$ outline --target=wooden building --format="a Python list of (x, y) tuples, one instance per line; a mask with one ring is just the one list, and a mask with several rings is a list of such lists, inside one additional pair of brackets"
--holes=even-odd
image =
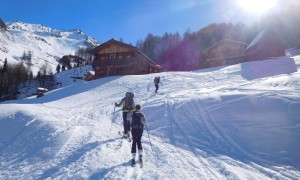
[(232, 40), (226, 39), (222, 39), (224, 40), (219, 41), (210, 47), (205, 50), (204, 53), (209, 67), (220, 66), (226, 65), (230, 65), (244, 62), (246, 58), (245, 53), (245, 49), (247, 46), (247, 44), (240, 42)]
[(85, 75), (84, 80), (88, 81), (93, 80), (94, 76), (95, 76), (95, 72), (93, 71), (88, 71)]
[(158, 65), (145, 55), (138, 49), (132, 46), (116, 40), (112, 39), (91, 50), (91, 55), (92, 53), (95, 57), (92, 65), (95, 71), (95, 78), (117, 75), (134, 75), (154, 73), (159, 72), (160, 65)]
[(270, 29), (265, 30), (258, 34), (245, 50), (246, 51), (247, 61), (251, 61), (262, 60), (274, 57), (285, 56), (285, 48), (283, 42), (283, 41), (278, 33), (277, 34), (275, 30), (268, 28)]

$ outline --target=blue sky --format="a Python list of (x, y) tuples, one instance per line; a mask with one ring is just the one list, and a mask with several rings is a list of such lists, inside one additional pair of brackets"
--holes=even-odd
[[(98, 40), (102, 43), (112, 38), (118, 39), (122, 38), (124, 42), (135, 44), (137, 40), (143, 40), (149, 32), (155, 35), (162, 35), (166, 32), (174, 33), (178, 32), (182, 35), (188, 28), (192, 31), (196, 31), (207, 25), (212, 23), (227, 22), (235, 23), (240, 21), (244, 22), (248, 22), (253, 15), (246, 14), (235, 2), (239, 0), (84, 0), (25, 0), (9, 0), (1, 2), (0, 11), (1, 13), (0, 18), (6, 21), (11, 21), (18, 20), (26, 23), (41, 24), (54, 28), (67, 30), (70, 29), (80, 29), (86, 34)], [(287, 0), (290, 1), (297, 1), (295, 0)]]

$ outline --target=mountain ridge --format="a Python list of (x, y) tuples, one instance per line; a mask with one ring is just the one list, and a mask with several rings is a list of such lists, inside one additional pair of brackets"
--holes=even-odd
[(4, 62), (5, 58), (10, 63), (15, 63), (25, 61), (22, 57), (29, 52), (32, 56), (31, 61), (32, 66), (31, 67), (32, 72), (36, 75), (42, 65), (47, 62), (52, 72), (55, 72), (55, 69), (58, 64), (58, 60), (63, 56), (73, 54), (80, 48), (94, 47), (100, 44), (100, 42), (87, 35), (79, 29), (65, 30), (58, 29), (49, 27), (41, 24), (32, 24), (19, 21), (10, 21), (5, 23), (7, 27), (7, 31), (0, 32), (0, 64)]

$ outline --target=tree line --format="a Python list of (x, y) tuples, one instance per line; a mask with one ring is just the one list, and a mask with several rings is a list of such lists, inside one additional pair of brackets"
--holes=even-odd
[(56, 80), (54, 75), (50, 72), (47, 63), (43, 64), (40, 70), (36, 76), (34, 76), (29, 66), (24, 65), (24, 62), (22, 61), (15, 64), (9, 64), (5, 58), (2, 68), (1, 66), (0, 69), (0, 102), (6, 100), (16, 99), (20, 93), (20, 89), (25, 89), (26, 96), (27, 95), (33, 95), (27, 93), (32, 89), (30, 88), (34, 88), (34, 92), (38, 86), (43, 87), (50, 89), (51, 89), (55, 88), (56, 84)]
[(18, 86), (22, 83), (26, 82), (28, 79), (32, 78), (32, 74), (29, 69), (26, 68), (23, 63), (19, 63), (14, 65), (8, 64), (7, 59), (5, 59), (3, 66), (4, 67), (0, 67), (0, 74), (1, 72), (0, 79), (0, 95), (1, 101), (9, 99), (14, 99), (17, 97), (18, 93)]
[[(56, 87), (57, 83), (55, 77), (52, 72), (52, 70), (46, 62), (41, 66), (39, 72), (34, 76), (30, 68), (32, 66), (32, 62), (33, 52), (24, 50), (24, 51), (20, 59), (23, 60), (15, 64), (9, 64), (7, 61), (7, 57), (4, 61), (3, 66), (0, 67), (0, 102), (5, 100), (16, 99), (20, 93), (20, 90), (25, 89), (27, 95), (33, 95), (29, 93), (30, 89), (37, 89), (37, 87), (41, 87), (46, 88), (49, 90)], [(92, 55), (88, 52), (94, 47), (89, 47), (85, 48), (79, 48), (74, 55), (65, 55), (58, 61), (59, 63), (56, 68), (57, 73), (61, 71), (75, 67), (80, 67), (88, 64), (92, 64)], [(8, 30), (4, 21), (0, 17), (0, 33)]]
[(261, 20), (249, 25), (241, 23), (234, 24), (228, 23), (213, 23), (195, 32), (188, 30), (182, 35), (178, 33), (166, 33), (161, 36), (156, 36), (150, 33), (146, 37), (144, 40), (137, 41), (136, 46), (138, 48), (149, 57), (158, 64), (163, 66), (163, 69), (167, 71), (186, 70), (194, 70), (208, 67), (204, 55), (203, 51), (217, 42), (225, 38), (249, 44), (255, 37), (258, 33), (267, 28), (271, 28), (274, 29), (283, 41), (285, 48), (296, 47), (300, 47), (300, 6), (294, 6), (296, 5), (290, 7), (286, 10), (263, 17)]
[(85, 65), (91, 65), (93, 61), (93, 56), (88, 52), (94, 48), (95, 47), (88, 47), (86, 48), (79, 48), (75, 53), (75, 55), (65, 55), (58, 61), (59, 63), (56, 68), (56, 72), (58, 73), (65, 70), (70, 69), (77, 67), (81, 67)]
[[(31, 59), (32, 61), (33, 52), (29, 51), (25, 51), (20, 59), (23, 60), (15, 64), (9, 64), (6, 57), (4, 61), (3, 66), (0, 67), (0, 102), (6, 100), (16, 99), (20, 93), (20, 90), (25, 89), (26, 95), (33, 95), (29, 91), (35, 90), (39, 87), (47, 88), (49, 90), (54, 89), (59, 84), (56, 80), (51, 68), (46, 61), (42, 66), (41, 66), (37, 74), (34, 76), (30, 68), (32, 65)], [(75, 55), (66, 55), (61, 58), (56, 68), (56, 72), (58, 73), (65, 70), (70, 69), (74, 67), (80, 67), (88, 64), (92, 64), (92, 55), (88, 53), (92, 47), (86, 48), (80, 48), (76, 51)]]

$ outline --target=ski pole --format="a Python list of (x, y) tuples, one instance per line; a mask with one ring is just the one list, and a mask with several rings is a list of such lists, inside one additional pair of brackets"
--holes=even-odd
[(111, 124), (110, 133), (112, 128), (112, 123), (113, 119), (115, 116), (115, 107), (117, 106), (114, 106), (113, 118), (111, 120)]
[(145, 124), (148, 135), (149, 140), (152, 151), (154, 157), (154, 153), (152, 145), (150, 138), (150, 136), (148, 130), (147, 125)]

